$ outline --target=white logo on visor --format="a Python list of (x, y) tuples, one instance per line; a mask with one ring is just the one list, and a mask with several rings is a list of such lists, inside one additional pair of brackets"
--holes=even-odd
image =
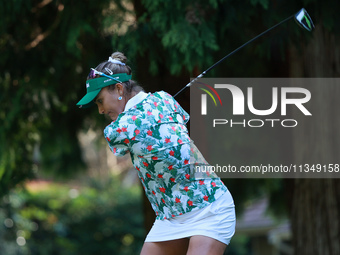
[[(111, 81), (113, 79), (106, 79), (108, 80), (104, 80), (104, 83)], [(115, 77), (114, 79), (116, 80), (117, 79), (118, 81), (119, 77)]]

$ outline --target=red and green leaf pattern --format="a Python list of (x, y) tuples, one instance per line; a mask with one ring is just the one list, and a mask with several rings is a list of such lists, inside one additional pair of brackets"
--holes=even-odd
[(135, 106), (120, 114), (117, 119), (105, 128), (104, 135), (113, 153), (117, 156), (121, 156), (129, 152), (134, 166), (137, 170), (138, 175), (141, 180), (147, 196), (155, 212), (158, 219), (165, 219), (180, 215), (206, 206), (223, 194), (227, 189), (218, 177), (214, 174), (203, 174), (197, 175), (193, 169), (198, 165), (208, 165), (190, 139), (186, 125), (190, 117), (170, 94), (162, 91), (150, 94), (142, 101)]

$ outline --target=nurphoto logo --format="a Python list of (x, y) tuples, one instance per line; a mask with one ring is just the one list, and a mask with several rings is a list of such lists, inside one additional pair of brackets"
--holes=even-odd
[[(209, 85), (205, 83), (197, 82), (201, 85), (204, 85), (206, 88), (197, 87), (205, 93), (201, 93), (201, 115), (208, 115), (208, 104), (207, 95), (209, 95), (217, 108), (218, 104), (215, 98), (216, 97), (220, 103), (220, 108), (216, 109), (209, 109), (209, 111), (218, 111), (222, 113), (227, 108), (232, 108), (232, 116), (244, 116), (246, 111), (256, 116), (265, 116), (268, 118), (243, 119), (236, 121), (232, 119), (218, 118), (213, 119), (213, 127), (229, 124), (231, 128), (237, 125), (252, 127), (261, 127), (268, 123), (272, 128), (278, 123), (280, 123), (282, 127), (296, 127), (298, 124), (297, 120), (293, 119), (285, 119), (269, 118), (273, 114), (279, 112), (281, 116), (287, 116), (287, 108), (292, 107), (299, 110), (303, 115), (308, 116), (312, 115), (305, 105), (307, 103), (311, 100), (311, 93), (308, 89), (300, 87), (276, 87), (266, 88), (267, 90), (271, 88), (271, 105), (265, 109), (259, 109), (254, 106), (254, 87), (246, 87), (246, 93), (244, 93), (240, 87), (230, 84), (219, 84)], [(231, 95), (232, 99), (227, 102), (223, 107), (221, 96), (226, 94)], [(258, 95), (256, 100), (261, 101), (265, 96), (268, 100), (268, 95)]]
[(220, 97), (216, 90), (211, 86), (207, 84), (200, 82), (196, 82), (204, 86), (211, 90), (214, 94), (214, 95), (208, 90), (204, 88), (198, 88), (200, 89), (205, 92), (206, 92), (206, 94), (202, 94), (201, 97), (202, 104), (201, 105), (201, 113), (202, 115), (206, 115), (207, 113), (207, 94), (210, 96), (215, 104), (216, 107), (217, 105), (217, 103), (214, 96), (215, 95), (219, 101), (221, 106), (223, 105)]

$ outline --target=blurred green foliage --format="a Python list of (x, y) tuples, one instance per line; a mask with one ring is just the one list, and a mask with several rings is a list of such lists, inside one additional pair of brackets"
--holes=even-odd
[[(340, 30), (339, 3), (329, 0), (320, 2), (315, 0), (283, 1), (253, 0), (244, 1), (228, 0), (188, 0), (182, 1), (138, 0), (102, 0), (92, 1), (52, 0), (48, 1), (34, 0), (14, 0), (0, 2), (0, 102), (0, 198), (28, 178), (34, 178), (38, 170), (51, 173), (57, 176), (69, 176), (85, 168), (81, 155), (77, 135), (80, 130), (92, 127), (103, 127), (104, 120), (94, 117), (95, 111), (79, 110), (74, 106), (85, 92), (84, 83), (88, 70), (107, 58), (115, 49), (124, 52), (130, 60), (129, 65), (135, 70), (133, 78), (147, 85), (150, 91), (160, 88), (166, 90), (179, 89), (186, 84), (174, 83), (168, 77), (180, 75), (187, 81), (192, 74), (203, 70), (254, 36), (296, 12), (302, 7), (306, 8), (317, 25), (322, 25), (338, 37)], [(128, 216), (130, 204), (114, 204), (104, 190), (88, 189), (74, 199), (67, 198), (67, 191), (55, 198), (49, 195), (12, 192), (3, 199), (9, 201), (2, 210), (0, 217), (13, 220), (20, 229), (7, 229), (4, 238), (17, 237), (17, 230), (22, 230), (28, 247), (35, 249), (41, 245), (40, 240), (54, 240), (44, 242), (47, 252), (62, 247), (66, 251), (78, 250), (85, 254), (92, 249), (86, 245), (90, 242), (94, 247), (106, 249), (105, 245), (98, 244), (107, 239), (105, 228), (102, 224), (105, 220)], [(211, 72), (211, 76), (228, 77), (253, 77), (288, 76), (287, 52), (291, 43), (300, 48), (312, 35), (304, 33), (299, 27), (287, 23), (282, 28), (250, 45)], [(278, 211), (282, 212), (282, 201), (274, 198), (282, 194), (284, 185), (281, 180), (229, 180), (225, 182), (233, 193), (238, 204), (250, 197), (270, 192), (277, 204)], [(121, 243), (130, 243), (133, 237), (121, 229), (118, 234), (110, 233)], [(236, 134), (228, 142), (230, 147), (247, 142)], [(113, 224), (136, 224), (126, 218)], [(107, 241), (107, 248), (118, 244)], [(96, 232), (84, 230), (88, 226)], [(272, 146), (281, 146), (278, 142)], [(261, 151), (261, 145), (256, 150)]]
[[(123, 51), (127, 56), (134, 71), (134, 79), (139, 80), (150, 88), (170, 90), (182, 87), (185, 84), (174, 84), (166, 78), (170, 75), (182, 75), (187, 82), (191, 74), (206, 68), (220, 58), (257, 34), (296, 11), (303, 6), (308, 9), (312, 17), (325, 15), (326, 10), (336, 13), (338, 6), (328, 0), (324, 12), (317, 8), (317, 1), (291, 1), (287, 2), (260, 0), (243, 2), (232, 0), (225, 1), (217, 0), (189, 0), (177, 2), (143, 0), (145, 1), (113, 0), (88, 1), (56, 0), (46, 1), (32, 0), (28, 1), (17, 0), (15, 1), (1, 1), (0, 6), (0, 84), (0, 98), (2, 105), (0, 109), (0, 196), (6, 193), (17, 184), (28, 178), (33, 178), (38, 170), (53, 173), (58, 176), (69, 176), (85, 168), (81, 155), (77, 135), (80, 130), (95, 126), (103, 126), (104, 121), (94, 116), (95, 111), (79, 110), (74, 106), (86, 90), (83, 84), (89, 69), (104, 60), (114, 50)], [(300, 44), (302, 31), (296, 26), (285, 25), (290, 29), (282, 29), (246, 48), (235, 57), (213, 70), (211, 75), (223, 77), (228, 76), (240, 77), (278, 75), (278, 65), (272, 65), (270, 58), (284, 58), (289, 42)], [(336, 31), (339, 25), (331, 21), (333, 16), (328, 12), (325, 21), (329, 29)], [(249, 56), (256, 56), (256, 63), (249, 64)]]
[(83, 117), (81, 111), (74, 106), (80, 94), (85, 92), (84, 80), (91, 65), (100, 61), (101, 52), (110, 52), (110, 41), (100, 33), (103, 29), (101, 20), (102, 12), (109, 4), (109, 0), (95, 1), (22, 1), (1, 1), (0, 6), (0, 62), (1, 66), (0, 75), (0, 97), (2, 105), (0, 109), (0, 197), (17, 184), (28, 178), (33, 178), (37, 169), (43, 169), (50, 172), (56, 172), (61, 176), (69, 176), (84, 168), (80, 154), (77, 133), (82, 126)]
[(33, 254), (37, 255), (50, 254), (73, 254), (128, 254), (138, 254), (144, 241), (144, 233), (141, 196), (141, 190), (139, 186), (124, 188), (116, 178), (110, 178), (105, 181), (92, 180), (90, 184), (75, 187), (71, 185), (39, 182), (31, 184), (27, 190), (16, 189), (2, 199), (0, 206), (0, 222), (5, 224), (0, 224), (0, 246), (1, 254), (11, 255), (18, 254)]

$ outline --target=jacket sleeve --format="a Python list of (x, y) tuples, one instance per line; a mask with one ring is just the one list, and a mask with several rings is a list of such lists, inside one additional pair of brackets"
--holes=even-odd
[(124, 156), (128, 151), (129, 153), (129, 145), (130, 141), (128, 137), (128, 134), (124, 128), (120, 128), (115, 126), (114, 123), (109, 124), (104, 130), (104, 136), (108, 143), (110, 148), (114, 155), (119, 156)]
[(164, 99), (169, 101), (175, 112), (180, 115), (183, 120), (184, 124), (186, 124), (189, 120), (190, 116), (181, 106), (169, 93), (163, 91), (161, 92), (163, 95)]

